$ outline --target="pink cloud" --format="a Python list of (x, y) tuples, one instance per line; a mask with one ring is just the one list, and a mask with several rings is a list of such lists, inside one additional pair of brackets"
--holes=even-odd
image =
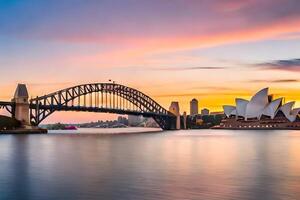
[(218, 11), (223, 12), (230, 12), (237, 11), (248, 8), (248, 7), (256, 4), (257, 2), (258, 4), (257, 0), (224, 0), (222, 1), (218, 1), (215, 6)]
[[(295, 18), (291, 17), (266, 25), (246, 28), (239, 30), (224, 30), (224, 31), (212, 34), (189, 35), (174, 37), (170, 37), (144, 38), (122, 38), (122, 42), (128, 43), (128, 46), (123, 44), (121, 48), (114, 48), (94, 54), (86, 55), (72, 55), (68, 58), (70, 63), (85, 63), (91, 65), (100, 67), (103, 66), (107, 67), (118, 66), (130, 66), (143, 63), (145, 62), (145, 57), (152, 55), (157, 55), (169, 52), (173, 52), (201, 48), (205, 48), (227, 44), (247, 42), (271, 39), (282, 39), (285, 35), (289, 35), (289, 33), (300, 32), (300, 17)], [(114, 41), (118, 41), (117, 37)]]

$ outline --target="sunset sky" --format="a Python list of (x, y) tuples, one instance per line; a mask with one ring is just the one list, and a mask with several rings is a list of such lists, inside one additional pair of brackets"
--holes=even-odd
[[(31, 96), (41, 95), (78, 84), (96, 82), (106, 82), (111, 79), (117, 82), (137, 89), (147, 94), (167, 109), (171, 101), (180, 101), (181, 111), (189, 111), (189, 101), (193, 98), (197, 98), (201, 109), (206, 107), (213, 111), (221, 111), (222, 104), (234, 104), (234, 97), (249, 98), (253, 93), (264, 87), (270, 87), (270, 92), (278, 96), (285, 96), (287, 101), (294, 100), (298, 101), (296, 105), (300, 107), (300, 0), (294, 0), (42, 0), (0, 0), (0, 100), (11, 100), (17, 83), (26, 83)], [(58, 121), (71, 122), (88, 121), (115, 117), (115, 115), (83, 113), (55, 113), (45, 122), (54, 122)]]

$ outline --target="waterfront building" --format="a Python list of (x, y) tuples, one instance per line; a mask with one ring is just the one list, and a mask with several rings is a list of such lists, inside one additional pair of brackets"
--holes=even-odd
[(284, 103), (282, 98), (273, 99), (273, 95), (268, 95), (268, 88), (264, 88), (258, 92), (249, 100), (238, 98), (235, 99), (236, 106), (228, 105), (224, 105), (223, 107), (226, 118), (220, 125), (220, 127), (227, 128), (278, 128), (284, 129), (287, 128), (300, 128), (300, 121), (298, 115), (300, 111), (300, 108), (293, 108), (295, 102), (293, 101), (286, 103)]
[(190, 115), (197, 115), (198, 113), (198, 100), (194, 98), (194, 100), (193, 98), (190, 102)]
[(140, 125), (143, 121), (143, 117), (139, 115), (128, 115), (128, 125), (131, 126), (136, 126)]
[(224, 115), (224, 112), (222, 111), (217, 111), (213, 112), (209, 112), (211, 113), (208, 115), (214, 115), (212, 116), (219, 115)]
[(201, 110), (201, 116), (209, 115), (209, 109), (205, 108)]
[(199, 126), (203, 125), (203, 121), (204, 123), (203, 119), (199, 118), (196, 118), (195, 124), (198, 126)]
[(117, 121), (117, 122), (121, 124), (128, 125), (128, 119), (127, 118), (122, 116), (118, 116)]

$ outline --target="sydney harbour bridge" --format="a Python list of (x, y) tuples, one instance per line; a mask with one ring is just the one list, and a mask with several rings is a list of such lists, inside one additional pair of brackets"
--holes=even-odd
[(179, 107), (175, 104), (171, 105), (169, 110), (167, 110), (150, 97), (143, 93), (133, 88), (114, 83), (94, 83), (92, 84), (84, 84), (64, 89), (48, 94), (29, 99), (27, 88), (25, 84), (19, 84), (16, 90), (14, 97), (11, 102), (0, 101), (0, 109), (4, 108), (11, 113), (12, 117), (20, 121), (24, 125), (33, 126), (37, 126), (44, 120), (53, 113), (57, 111), (70, 111), (93, 112), (112, 113), (130, 115), (140, 115), (144, 117), (152, 117), (162, 129), (165, 130), (180, 129), (180, 122)]

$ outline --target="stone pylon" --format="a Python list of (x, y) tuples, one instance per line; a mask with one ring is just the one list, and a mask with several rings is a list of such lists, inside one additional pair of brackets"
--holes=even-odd
[(177, 102), (173, 102), (175, 101), (171, 102), (171, 104), (169, 108), (169, 112), (170, 112), (176, 116), (176, 128), (178, 131), (181, 127), (180, 126), (180, 114), (179, 103)]
[(185, 111), (183, 114), (183, 129), (187, 129), (187, 114)]
[(30, 125), (29, 112), (29, 100), (28, 102), (29, 97), (26, 85), (24, 84), (18, 84), (18, 85), (15, 92), (14, 97), (11, 101), (15, 103), (15, 110), (14, 117), (22, 123), (22, 125)]

